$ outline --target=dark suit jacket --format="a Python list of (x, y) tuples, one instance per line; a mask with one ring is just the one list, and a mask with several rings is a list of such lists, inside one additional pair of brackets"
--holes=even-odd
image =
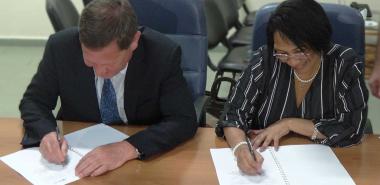
[[(194, 106), (180, 67), (181, 50), (179, 46), (163, 35), (148, 28), (141, 28), (142, 35), (140, 39), (138, 48), (134, 51), (133, 57), (129, 63), (125, 81), (124, 104), (128, 124), (153, 124), (146, 129), (129, 137), (128, 141), (147, 157), (171, 148), (192, 137), (197, 129)], [(55, 130), (56, 126), (56, 119), (52, 112), (56, 105), (58, 96), (62, 102), (57, 118), (61, 120), (95, 122), (102, 122), (95, 87), (95, 75), (93, 69), (86, 66), (83, 60), (79, 39), (78, 28), (61, 31), (49, 37), (45, 50), (43, 58), (20, 103), (21, 116), (24, 121), (25, 134), (21, 144), (26, 147), (38, 144), (44, 135)]]

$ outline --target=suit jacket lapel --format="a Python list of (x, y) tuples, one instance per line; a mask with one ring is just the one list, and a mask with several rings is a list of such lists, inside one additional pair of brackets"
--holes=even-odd
[(140, 38), (139, 44), (137, 49), (134, 51), (132, 59), (129, 61), (126, 76), (125, 82), (124, 97), (124, 107), (126, 112), (127, 120), (133, 122), (136, 118), (136, 108), (138, 100), (139, 91), (141, 83), (141, 79), (145, 76), (145, 71), (147, 71), (143, 69), (147, 66), (144, 63), (144, 48), (143, 43)]
[(82, 94), (86, 94), (83, 96), (84, 100), (83, 102), (87, 104), (87, 106), (88, 110), (84, 110), (91, 113), (91, 117), (95, 120), (101, 121), (101, 119), (98, 102), (96, 89), (95, 82), (95, 76), (93, 68), (86, 66), (83, 59), (82, 53), (81, 51), (78, 60), (80, 67), (78, 67), (77, 79), (78, 90), (83, 90)]

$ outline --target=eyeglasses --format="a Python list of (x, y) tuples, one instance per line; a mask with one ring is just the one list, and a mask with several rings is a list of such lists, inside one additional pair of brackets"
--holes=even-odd
[(302, 61), (307, 60), (307, 56), (311, 55), (309, 53), (301, 52), (296, 52), (298, 53), (291, 54), (275, 53), (273, 53), (273, 56), (282, 61), (286, 62), (289, 58), (293, 58), (295, 60)]

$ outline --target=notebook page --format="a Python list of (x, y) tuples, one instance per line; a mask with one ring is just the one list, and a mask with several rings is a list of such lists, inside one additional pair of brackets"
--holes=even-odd
[(260, 154), (264, 157), (264, 160), (262, 168), (263, 170), (261, 175), (253, 176), (246, 175), (241, 172), (238, 167), (235, 158), (232, 153), (232, 151), (228, 148), (223, 148), (219, 149), (210, 149), (211, 154), (214, 164), (219, 182), (220, 185), (250, 185), (254, 184), (261, 185), (286, 185), (277, 167), (277, 166), (270, 153), (268, 149)]
[(121, 132), (107, 125), (103, 124), (96, 124), (96, 125), (82, 129), (64, 136), (67, 141), (72, 148), (85, 154), (97, 147), (100, 146), (107, 144), (112, 143), (126, 139), (128, 136)]
[(308, 145), (295, 145), (281, 146), (278, 151), (275, 151), (273, 147), (269, 147), (266, 151), (260, 153), (264, 158), (263, 168), (264, 174), (260, 176), (248, 176), (239, 171), (233, 155), (229, 148), (217, 149), (210, 149), (212, 157), (217, 174), (219, 182), (222, 185), (238, 184), (279, 185), (306, 185), (304, 184), (313, 185), (355, 185), (353, 180), (330, 148), (323, 145), (310, 144)]
[(307, 145), (295, 145), (281, 146), (276, 153), (271, 146), (271, 149), (278, 160), (286, 175), (291, 185), (306, 185), (304, 184), (313, 185), (356, 185), (346, 170), (335, 155), (331, 148), (325, 145), (311, 144)]
[(33, 184), (45, 185), (58, 185), (73, 182), (79, 179), (75, 174), (75, 168), (82, 156), (89, 152), (96, 147), (106, 144), (121, 141), (128, 137), (128, 136), (104, 124), (99, 124), (65, 135), (65, 137), (72, 149), (68, 151), (67, 162), (64, 166), (50, 163), (43, 159), (37, 147), (21, 150), (11, 154), (1, 157), (1, 160), (6, 164), (22, 175)]

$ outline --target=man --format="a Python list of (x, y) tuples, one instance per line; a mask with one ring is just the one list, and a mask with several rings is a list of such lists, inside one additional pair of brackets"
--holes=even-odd
[(52, 112), (59, 96), (62, 103), (56, 119), (76, 121), (101, 122), (108, 124), (116, 123), (139, 124), (154, 124), (146, 129), (131, 136), (123, 141), (102, 146), (97, 148), (83, 157), (76, 167), (76, 175), (80, 177), (91, 176), (96, 176), (119, 167), (126, 162), (138, 158), (143, 159), (174, 147), (193, 136), (197, 128), (192, 100), (180, 68), (180, 47), (161, 34), (147, 28), (138, 29), (135, 15), (127, 0), (95, 0), (86, 6), (81, 16), (79, 29), (70, 29), (52, 35), (47, 42), (43, 58), (36, 73), (26, 91), (20, 105), (21, 116), (24, 121), (25, 134), (21, 144), (25, 147), (39, 145), (42, 156), (49, 161), (55, 163), (64, 163), (68, 145), (65, 140), (57, 141), (56, 122)]
[(379, 27), (378, 34), (377, 38), (378, 37), (377, 45), (376, 56), (374, 67), (372, 74), (369, 80), (369, 85), (372, 93), (374, 97), (380, 98), (380, 25)]

